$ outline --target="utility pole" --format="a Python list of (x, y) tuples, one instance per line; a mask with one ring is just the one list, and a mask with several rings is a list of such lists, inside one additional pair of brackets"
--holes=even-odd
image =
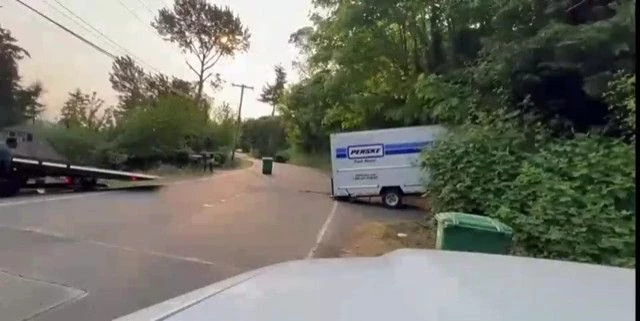
[(244, 84), (236, 84), (232, 83), (233, 88), (234, 87), (240, 87), (241, 89), (241, 96), (238, 111), (236, 130), (234, 135), (234, 139), (231, 157), (231, 161), (234, 161), (235, 151), (237, 147), (237, 142), (241, 126), (241, 112), (242, 104), (243, 100), (244, 90), (247, 89), (253, 90), (254, 88), (250, 86), (248, 86)]

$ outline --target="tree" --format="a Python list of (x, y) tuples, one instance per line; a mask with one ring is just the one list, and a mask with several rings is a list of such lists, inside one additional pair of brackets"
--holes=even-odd
[(195, 87), (192, 82), (180, 79), (176, 77), (171, 77), (161, 73), (154, 74), (148, 73), (141, 67), (129, 56), (123, 56), (114, 60), (109, 78), (113, 89), (118, 92), (119, 104), (114, 112), (114, 116), (121, 116), (131, 110), (145, 106), (152, 106), (156, 105), (160, 98), (167, 96), (183, 96), (187, 98), (195, 96)]
[(61, 109), (61, 116), (59, 122), (68, 128), (75, 127), (82, 127), (97, 131), (102, 127), (105, 121), (111, 115), (103, 113), (100, 116), (101, 108), (104, 103), (102, 99), (98, 98), (96, 92), (88, 93), (83, 93), (79, 88), (74, 91), (69, 93), (69, 97)]
[(117, 57), (112, 64), (112, 70), (108, 77), (114, 91), (118, 92), (118, 97), (120, 102), (118, 108), (120, 112), (125, 112), (144, 103), (145, 99), (145, 83), (147, 76), (143, 68), (136, 64), (136, 62), (129, 56)]
[(213, 117), (214, 122), (218, 123), (219, 124), (231, 123), (235, 123), (235, 114), (231, 106), (228, 102), (223, 102), (214, 110)]
[(17, 94), (16, 104), (22, 107), (24, 117), (29, 120), (34, 124), (37, 118), (43, 113), (45, 109), (43, 104), (38, 101), (43, 91), (43, 85), (39, 82), (37, 82), (24, 89), (20, 89)]
[(173, 96), (193, 97), (194, 91), (194, 87), (192, 83), (175, 77), (170, 77), (163, 74), (155, 74), (153, 75), (148, 75), (145, 79), (147, 93), (147, 98), (152, 101), (158, 101), (161, 97), (175, 95)]
[(195, 67), (187, 61), (187, 65), (197, 76), (196, 101), (201, 102), (204, 84), (214, 73), (210, 71), (222, 57), (232, 57), (238, 52), (242, 52), (248, 49), (250, 35), (247, 28), (243, 26), (239, 18), (227, 7), (222, 8), (203, 0), (175, 0), (173, 8), (169, 9), (165, 8), (159, 10), (158, 15), (151, 24), (165, 40), (175, 43), (186, 53), (190, 53), (196, 57), (198, 63)]
[(18, 69), (18, 62), (24, 58), (29, 56), (28, 52), (16, 44), (17, 40), (12, 36), (10, 31), (0, 27), (0, 128), (9, 125), (17, 123), (23, 120), (24, 115), (21, 106), (17, 104), (16, 95), (20, 88), (20, 77)]
[(201, 136), (203, 131), (206, 127), (207, 121), (201, 110), (192, 99), (176, 96), (168, 96), (160, 99), (154, 108), (140, 108), (133, 111), (122, 124), (122, 133), (119, 137), (120, 145), (129, 155), (150, 160), (163, 158), (178, 150), (190, 147), (188, 143)]
[(292, 62), (292, 66), (302, 77), (307, 78), (310, 76), (310, 73), (308, 61), (309, 56), (311, 53), (312, 48), (310, 44), (310, 38), (314, 32), (314, 28), (310, 26), (306, 26), (299, 29), (295, 32), (291, 34), (289, 38), (288, 43), (294, 45), (299, 51), (301, 59), (297, 59)]
[(284, 88), (286, 83), (286, 73), (282, 66), (278, 65), (274, 67), (276, 75), (275, 82), (272, 84), (267, 84), (263, 87), (262, 92), (258, 101), (270, 104), (272, 107), (272, 111), (271, 116), (274, 116), (275, 112), (276, 106), (279, 102), (284, 92)]
[(286, 135), (282, 120), (280, 116), (270, 117), (268, 116), (264, 116), (257, 119), (248, 119), (242, 122), (242, 131), (240, 139), (240, 146), (246, 150), (253, 150), (254, 156), (274, 156), (276, 152), (285, 148), (286, 148)]

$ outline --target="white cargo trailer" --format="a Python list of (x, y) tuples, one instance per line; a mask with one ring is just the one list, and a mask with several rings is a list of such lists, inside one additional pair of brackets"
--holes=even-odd
[(430, 125), (354, 132), (336, 133), (330, 135), (330, 141), (332, 157), (332, 194), (334, 198), (351, 198), (367, 196), (382, 196), (382, 201), (385, 206), (395, 208), (400, 206), (404, 195), (420, 194), (424, 192), (424, 183), (428, 178), (420, 165), (419, 155), (422, 150), (432, 146), (437, 137), (445, 131), (444, 127), (437, 125)]

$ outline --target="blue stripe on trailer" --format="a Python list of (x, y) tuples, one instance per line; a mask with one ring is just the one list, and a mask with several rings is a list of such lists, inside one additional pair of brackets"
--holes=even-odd
[(405, 148), (403, 149), (385, 150), (385, 155), (393, 155), (408, 154), (419, 153), (423, 150), (419, 148)]
[[(385, 144), (384, 147), (384, 151), (385, 155), (393, 155), (408, 154), (417, 153), (421, 152), (423, 148), (433, 146), (434, 141), (421, 141), (417, 142), (409, 142), (405, 143)], [(337, 159), (343, 159), (348, 158), (347, 153), (348, 148), (336, 148), (335, 151)]]
[(431, 141), (423, 141), (421, 142), (397, 143), (398, 144), (387, 144), (384, 146), (385, 150), (400, 149), (422, 148), (432, 145), (434, 143)]

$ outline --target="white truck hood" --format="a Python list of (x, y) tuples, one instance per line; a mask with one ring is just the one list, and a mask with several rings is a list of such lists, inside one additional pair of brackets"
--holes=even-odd
[(399, 250), (380, 257), (371, 258), (318, 259), (282, 263), (252, 271), (194, 291), (117, 319), (118, 321), (161, 320), (231, 320), (308, 321), (317, 320), (412, 321), (509, 320), (526, 321), (555, 320), (570, 321), (635, 320), (635, 270), (559, 261), (474, 253), (427, 250)]

